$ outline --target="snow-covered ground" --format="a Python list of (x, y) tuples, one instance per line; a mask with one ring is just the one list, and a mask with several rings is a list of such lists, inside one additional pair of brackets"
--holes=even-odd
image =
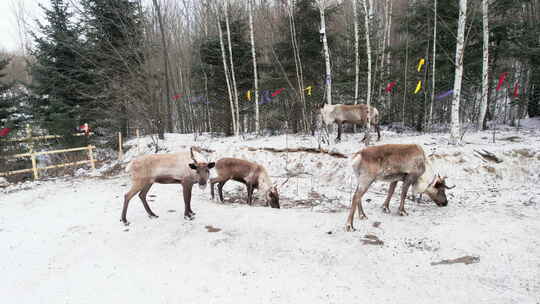
[[(122, 171), (119, 175), (67, 178), (14, 185), (0, 190), (0, 295), (4, 303), (384, 303), (540, 303), (540, 122), (532, 119), (522, 122), (523, 129), (499, 128), (493, 145), (491, 132), (466, 133), (462, 147), (447, 146), (446, 134), (400, 134), (384, 131), (381, 143), (420, 143), (441, 173), (448, 176), (448, 184), (458, 186), (449, 192), (449, 206), (441, 208), (430, 202), (407, 201), (408, 218), (397, 216), (398, 193), (391, 203), (392, 215), (384, 214), (380, 209), (388, 184), (375, 183), (366, 194), (363, 204), (369, 219), (355, 222), (357, 232), (344, 232), (344, 227), (355, 181), (348, 160), (321, 154), (251, 151), (246, 148), (318, 147), (316, 140), (308, 136), (284, 136), (240, 139), (200, 136), (169, 134), (160, 145), (170, 152), (183, 150), (192, 145), (216, 150), (207, 157), (214, 160), (226, 156), (241, 157), (264, 164), (278, 185), (289, 179), (279, 190), (282, 209), (265, 208), (259, 198), (255, 207), (245, 206), (245, 186), (231, 181), (225, 185), (225, 205), (211, 200), (208, 187), (204, 192), (194, 187), (193, 209), (197, 214), (194, 221), (184, 221), (180, 185), (155, 185), (150, 192), (151, 208), (161, 217), (150, 220), (137, 197), (132, 200), (128, 214), (131, 225), (125, 228), (119, 221), (123, 195), (129, 187), (129, 177)], [(360, 149), (362, 134), (345, 134), (343, 142), (326, 147), (347, 155)], [(149, 137), (127, 142), (126, 162), (139, 154), (151, 153)], [(465, 256), (478, 257), (473, 264), (430, 264)], [(476, 155), (475, 151), (487, 150), (501, 159), (501, 163), (486, 161)], [(375, 245), (364, 241), (376, 238), (382, 241)]]

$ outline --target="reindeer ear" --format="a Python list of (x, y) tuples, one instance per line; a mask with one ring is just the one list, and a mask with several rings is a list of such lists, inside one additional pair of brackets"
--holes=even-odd
[(208, 163), (208, 169), (211, 169), (215, 167), (215, 162), (212, 162)]
[(196, 170), (197, 168), (196, 164), (192, 163), (190, 163), (189, 166), (191, 169)]

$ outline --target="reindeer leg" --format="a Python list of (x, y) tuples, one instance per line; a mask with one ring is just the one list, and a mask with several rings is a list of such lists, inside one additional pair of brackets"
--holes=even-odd
[(336, 142), (340, 142), (341, 140), (342, 126), (342, 122), (337, 122), (338, 128), (338, 132), (336, 140)]
[(406, 212), (404, 207), (406, 195), (408, 191), (409, 187), (411, 183), (409, 181), (405, 180), (403, 182), (402, 188), (400, 205), (399, 209), (399, 213), (401, 216), (405, 216), (409, 214)]
[(351, 204), (349, 215), (347, 220), (346, 231), (353, 231), (355, 230), (353, 226), (354, 215), (356, 211), (357, 207), (359, 210), (359, 218), (361, 219), (365, 219), (367, 218), (362, 208), (361, 201), (361, 199), (364, 194), (367, 190), (369, 186), (363, 186), (363, 187), (359, 184), (353, 197)]
[(211, 195), (212, 201), (215, 197), (214, 192), (214, 186), (217, 182), (218, 184), (218, 180), (217, 178), (213, 178), (211, 179), (210, 180)]
[(389, 187), (387, 196), (383, 204), (382, 208), (384, 213), (390, 213), (389, 204), (389, 203), (394, 192), (397, 184), (397, 181), (393, 181), (395, 182), (390, 183), (390, 187)]
[(378, 136), (377, 141), (380, 141), (381, 136), (380, 133), (380, 127), (378, 123), (375, 125), (375, 126), (377, 133)]
[(252, 198), (253, 190), (253, 185), (249, 183), (246, 183), (248, 196), (247, 201), (248, 204), (251, 205), (252, 205), (253, 201), (253, 196)]
[(192, 189), (192, 184), (188, 183), (184, 183), (183, 185), (182, 183), (183, 191), (183, 196), (185, 205), (184, 214), (184, 219), (189, 220), (193, 220), (194, 218), (194, 214), (192, 210), (190, 205), (191, 201)]
[(129, 191), (124, 195), (124, 201), (123, 208), (121, 216), (121, 221), (122, 221), (124, 225), (128, 226), (130, 224), (127, 220), (126, 218), (129, 201), (139, 192), (140, 192), (143, 186), (138, 183), (133, 185)]
[(223, 187), (226, 182), (227, 181), (222, 181), (224, 182), (219, 182), (218, 184), (218, 188), (220, 200), (223, 204), (224, 203), (223, 194), (223, 190), (222, 192)]
[(147, 184), (139, 193), (139, 197), (141, 200), (146, 211), (150, 218), (158, 218), (158, 216), (157, 215), (153, 213), (148, 204), (146, 198), (147, 194), (152, 186), (154, 184)]

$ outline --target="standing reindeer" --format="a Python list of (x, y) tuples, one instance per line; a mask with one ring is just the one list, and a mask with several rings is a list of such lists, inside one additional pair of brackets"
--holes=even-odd
[(222, 158), (215, 163), (218, 177), (210, 179), (211, 193), (212, 199), (214, 199), (214, 184), (218, 183), (218, 189), (221, 202), (224, 202), (222, 190), (225, 183), (231, 179), (242, 183), (246, 185), (248, 194), (247, 203), (251, 206), (253, 199), (253, 193), (254, 189), (258, 189), (258, 191), (264, 194), (266, 199), (266, 206), (270, 205), (273, 208), (280, 208), (279, 199), (279, 195), (276, 187), (272, 185), (270, 178), (265, 168), (261, 165), (241, 159), (233, 158)]
[[(367, 125), (368, 119), (368, 106), (364, 104), (352, 105), (337, 104), (335, 105), (324, 104), (319, 107), (318, 111), (320, 115), (320, 118), (325, 125), (329, 125), (335, 122), (338, 126), (338, 132), (336, 142), (341, 140), (342, 127), (343, 123), (357, 124), (362, 126)], [(378, 136), (377, 141), (381, 140), (380, 139), (379, 113), (377, 109), (371, 106), (369, 111), (370, 115), (370, 123), (374, 126)], [(362, 140), (363, 142), (366, 138), (365, 136)]]
[(192, 220), (195, 214), (191, 208), (191, 202), (192, 186), (197, 183), (201, 189), (205, 189), (209, 176), (209, 170), (214, 167), (215, 163), (198, 162), (193, 155), (193, 146), (189, 152), (181, 152), (173, 154), (159, 154), (142, 156), (132, 161), (125, 170), (131, 173), (132, 185), (131, 189), (124, 195), (124, 203), (121, 217), (121, 221), (126, 225), (129, 225), (126, 216), (129, 203), (132, 197), (138, 193), (144, 207), (150, 218), (157, 218), (158, 216), (152, 212), (146, 200), (146, 196), (151, 187), (154, 183), (167, 184), (181, 184), (183, 189), (183, 196), (185, 205), (184, 216), (185, 219)]
[(358, 207), (359, 218), (363, 219), (367, 218), (363, 210), (361, 201), (362, 197), (375, 180), (379, 180), (390, 182), (390, 185), (386, 199), (383, 204), (382, 208), (385, 213), (390, 213), (389, 203), (396, 187), (398, 181), (403, 181), (399, 211), (402, 216), (407, 214), (404, 207), (405, 198), (409, 188), (412, 184), (414, 193), (425, 193), (440, 207), (447, 206), (448, 202), (445, 192), (446, 189), (451, 189), (455, 187), (448, 187), (445, 183), (446, 177), (441, 177), (433, 173), (429, 162), (426, 158), (423, 150), (419, 145), (411, 144), (389, 144), (385, 145), (375, 146), (365, 148), (356, 153), (353, 157), (352, 162), (352, 168), (358, 180), (357, 188), (353, 197), (346, 227), (347, 232), (353, 230), (353, 220), (355, 211)]

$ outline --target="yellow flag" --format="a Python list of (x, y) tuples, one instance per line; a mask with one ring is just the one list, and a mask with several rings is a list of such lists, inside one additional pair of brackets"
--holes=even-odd
[(246, 96), (249, 102), (250, 100), (251, 102), (251, 90), (248, 90), (246, 94)]
[(307, 87), (303, 90), (307, 90), (307, 95), (310, 96), (311, 96), (312, 86), (309, 86)]
[(421, 89), (422, 85), (421, 80), (419, 80), (415, 90), (414, 93), (415, 94), (417, 94)]
[(422, 68), (422, 66), (425, 62), (425, 59), (423, 58), (421, 58), (418, 64), (418, 69), (417, 67), (418, 72), (420, 72)]

